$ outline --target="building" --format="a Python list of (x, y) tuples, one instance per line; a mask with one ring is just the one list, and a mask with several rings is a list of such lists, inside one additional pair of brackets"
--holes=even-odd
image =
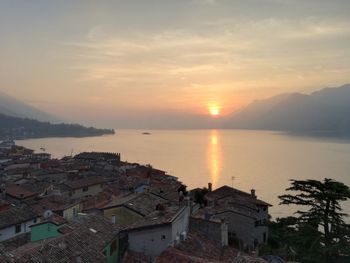
[(207, 235), (200, 232), (194, 231), (191, 229), (188, 235), (186, 240), (174, 246), (170, 246), (157, 257), (155, 261), (157, 263), (184, 262), (204, 263), (213, 262), (234, 262), (233, 260), (242, 252), (232, 247), (222, 246), (218, 243), (214, 241)]
[(78, 154), (73, 158), (76, 160), (87, 162), (106, 162), (110, 164), (120, 165), (120, 159), (121, 161), (120, 153), (99, 152), (98, 152), (83, 152)]
[(17, 206), (10, 206), (5, 210), (0, 212), (0, 242), (10, 239), (22, 234), (27, 233), (31, 231), (30, 226), (39, 222), (40, 222), (40, 218), (31, 208), (26, 205), (19, 205)]
[(255, 249), (259, 245), (267, 242), (268, 234), (268, 230), (267, 223), (269, 218), (268, 209), (271, 205), (257, 198), (255, 190), (251, 190), (250, 194), (228, 186), (223, 186), (215, 190), (211, 191), (211, 185), (209, 185), (209, 191), (205, 197), (207, 201), (207, 207), (198, 211), (195, 216), (203, 218), (207, 220), (223, 220), (227, 223), (228, 227), (229, 236), (231, 240), (235, 240), (241, 248)]
[(47, 153), (34, 153), (32, 156), (33, 159), (44, 161), (47, 161), (51, 159), (51, 154)]
[(189, 226), (189, 219), (190, 211), (188, 205), (180, 208), (168, 208), (168, 210), (162, 211), (156, 211), (148, 216), (144, 219), (130, 226), (125, 230), (128, 235), (128, 248), (130, 251), (142, 253), (152, 260), (163, 252), (167, 247), (175, 245), (186, 239)]
[[(3, 256), (6, 262), (15, 262), (19, 263), (34, 262), (43, 262), (50, 263), (63, 262), (106, 263), (119, 263), (122, 256), (122, 246), (119, 241), (119, 236), (120, 228), (106, 220), (103, 216), (91, 215), (83, 215), (68, 223), (61, 223), (64, 225), (53, 231), (48, 232), (47, 223), (33, 226), (34, 229), (40, 226), (45, 226), (41, 229), (46, 232), (40, 234), (39, 240), (31, 242), (10, 251), (5, 251)], [(45, 235), (51, 237), (47, 239), (42, 239)], [(36, 230), (34, 234), (38, 234)]]
[(7, 197), (16, 202), (20, 202), (36, 197), (38, 194), (32, 191), (31, 191), (20, 185), (12, 183), (10, 183), (6, 185), (5, 189), (5, 193)]
[(82, 179), (71, 180), (67, 181), (62, 184), (63, 188), (63, 190), (67, 190), (71, 198), (79, 198), (87, 196), (92, 196), (97, 194), (103, 191), (103, 186), (105, 182), (104, 178), (93, 176), (89, 176), (91, 177), (80, 178)]
[(15, 142), (12, 140), (5, 140), (1, 142), (0, 145), (0, 149), (11, 149), (15, 147)]
[(34, 211), (35, 211), (39, 214), (44, 214), (45, 211), (49, 210), (64, 218), (68, 220), (70, 220), (77, 216), (80, 211), (81, 213), (81, 210), (80, 201), (76, 200), (71, 200), (70, 198), (58, 195), (52, 195), (44, 197), (33, 199), (25, 202), (32, 207)]
[(136, 222), (158, 209), (160, 205), (166, 204), (168, 201), (165, 199), (156, 195), (146, 192), (148, 193), (133, 194), (120, 198), (114, 200), (102, 208), (103, 213), (105, 217), (111, 220), (113, 217), (117, 224), (124, 226)]
[(30, 238), (31, 242), (33, 242), (46, 239), (55, 237), (60, 236), (60, 234), (59, 229), (63, 227), (67, 222), (65, 219), (59, 216), (48, 211), (49, 213), (46, 218), (45, 218), (40, 222), (30, 226), (31, 230), (30, 236), (32, 237)]

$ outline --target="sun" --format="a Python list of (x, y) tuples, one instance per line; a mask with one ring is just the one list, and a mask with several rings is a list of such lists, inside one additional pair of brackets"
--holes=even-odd
[(210, 105), (209, 107), (209, 111), (210, 115), (214, 116), (218, 116), (220, 113), (220, 108), (216, 105)]

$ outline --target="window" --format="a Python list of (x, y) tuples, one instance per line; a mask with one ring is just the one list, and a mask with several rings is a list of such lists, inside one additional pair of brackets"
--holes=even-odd
[(34, 224), (37, 223), (37, 219), (34, 219), (33, 222)]
[(22, 228), (21, 230), (21, 224), (17, 224), (15, 227), (15, 232), (16, 234), (21, 232)]
[(266, 239), (267, 235), (265, 231), (263, 234), (263, 243), (266, 243)]
[(165, 240), (166, 238), (166, 236), (165, 235), (161, 235), (161, 240)]
[(88, 191), (88, 187), (83, 187), (82, 190), (83, 192), (87, 192)]
[(113, 240), (112, 244), (111, 242), (110, 251), (110, 255), (112, 255), (117, 249), (117, 241), (115, 240)]
[(265, 207), (264, 206), (263, 211), (266, 211), (268, 209)]

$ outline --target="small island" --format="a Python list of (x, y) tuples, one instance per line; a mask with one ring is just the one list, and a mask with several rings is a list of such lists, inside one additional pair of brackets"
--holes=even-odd
[(35, 138), (56, 137), (81, 137), (98, 136), (111, 134), (115, 134), (114, 129), (100, 129), (92, 127), (87, 127), (77, 124), (66, 124), (62, 123), (58, 124), (53, 124), (49, 122), (43, 122), (32, 119), (15, 117), (0, 114), (0, 138), (1, 140), (9, 138), (16, 139), (16, 140), (23, 139)]

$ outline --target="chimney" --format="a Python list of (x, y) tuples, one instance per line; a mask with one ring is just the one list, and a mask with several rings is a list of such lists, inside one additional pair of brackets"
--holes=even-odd
[(251, 189), (251, 195), (253, 198), (257, 198), (255, 189)]
[(212, 192), (212, 183), (208, 183), (208, 191), (211, 192)]
[(111, 219), (111, 223), (114, 224), (116, 224), (116, 216), (114, 215), (112, 215)]

